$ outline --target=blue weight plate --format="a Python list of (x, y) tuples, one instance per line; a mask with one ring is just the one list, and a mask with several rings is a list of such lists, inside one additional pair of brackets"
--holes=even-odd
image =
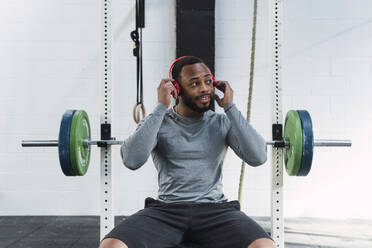
[(300, 117), (302, 126), (303, 141), (302, 150), (302, 155), (301, 166), (297, 176), (307, 176), (311, 169), (313, 157), (314, 139), (313, 134), (312, 121), (309, 112), (305, 110), (297, 110), (298, 113)]
[(58, 144), (59, 158), (60, 163), (63, 173), (67, 176), (74, 176), (75, 174), (72, 168), (70, 157), (70, 135), (71, 125), (73, 117), (75, 110), (67, 110), (64, 114), (62, 118), (60, 127)]

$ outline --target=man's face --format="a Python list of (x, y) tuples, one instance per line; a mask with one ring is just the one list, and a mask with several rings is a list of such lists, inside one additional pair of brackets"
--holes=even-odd
[(180, 75), (180, 79), (181, 92), (180, 96), (181, 100), (186, 106), (192, 110), (197, 112), (202, 113), (209, 110), (211, 106), (211, 101), (213, 94), (214, 90), (213, 85), (212, 75), (208, 67), (203, 63), (195, 63), (197, 64), (187, 65), (182, 68)]

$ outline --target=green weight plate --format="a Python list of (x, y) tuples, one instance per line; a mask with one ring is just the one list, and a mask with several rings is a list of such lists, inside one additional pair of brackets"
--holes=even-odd
[(300, 170), (302, 158), (302, 145), (303, 141), (301, 120), (298, 112), (294, 110), (290, 110), (287, 114), (285, 119), (284, 134), (284, 139), (289, 142), (289, 147), (284, 148), (284, 160), (287, 173), (291, 176), (296, 176)]
[(89, 145), (84, 147), (83, 140), (90, 140), (90, 127), (89, 120), (88, 116), (86, 112), (82, 110), (77, 110), (74, 114), (71, 125), (70, 138), (70, 157), (73, 170), (75, 175), (83, 176), (87, 171), (89, 166), (91, 149)]

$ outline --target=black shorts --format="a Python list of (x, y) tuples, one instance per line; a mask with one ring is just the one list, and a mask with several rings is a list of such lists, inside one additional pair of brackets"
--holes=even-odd
[(172, 248), (181, 247), (180, 243), (194, 243), (206, 248), (246, 248), (255, 240), (261, 238), (272, 238), (256, 222), (242, 212), (238, 201), (233, 201), (221, 203), (164, 203), (148, 197), (145, 201), (145, 209), (141, 210), (127, 218), (114, 228), (105, 238), (115, 238), (122, 241), (130, 248)]

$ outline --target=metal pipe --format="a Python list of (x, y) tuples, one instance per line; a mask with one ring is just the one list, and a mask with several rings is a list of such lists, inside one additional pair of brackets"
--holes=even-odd
[[(323, 147), (351, 147), (352, 145), (352, 141), (350, 140), (341, 140), (323, 139), (318, 139), (314, 140), (314, 146)], [(276, 142), (281, 142), (279, 141), (266, 141), (266, 144), (269, 145), (275, 145)], [(285, 146), (289, 146), (289, 142), (285, 142)]]
[(114, 140), (98, 140), (94, 141), (84, 140), (84, 144), (91, 145), (98, 145), (98, 143), (106, 143), (108, 145), (121, 145), (125, 142), (124, 141)]
[(22, 147), (54, 147), (58, 146), (58, 140), (22, 140)]
[[(341, 140), (321, 139), (318, 139), (314, 140), (314, 146), (323, 147), (351, 147), (352, 145), (352, 141), (350, 140)], [(58, 140), (22, 140), (22, 147), (54, 147), (58, 146)], [(121, 145), (125, 142), (124, 141), (114, 140), (98, 140), (94, 141), (84, 140), (84, 144), (89, 145), (96, 145), (99, 143), (105, 143), (108, 145)], [(267, 146), (268, 145), (273, 145), (277, 142), (281, 142), (279, 141), (266, 141)], [(290, 144), (287, 142), (285, 142), (285, 146), (287, 146)]]
[(278, 141), (267, 141), (266, 140), (266, 145), (273, 145), (276, 144), (274, 143)]
[(314, 140), (314, 146), (327, 147), (351, 147), (352, 145), (352, 141), (350, 140), (339, 140), (321, 139), (316, 139), (318, 140)]
[[(54, 147), (58, 146), (58, 140), (22, 140), (22, 147)], [(121, 145), (125, 142), (124, 141), (114, 140), (98, 140), (94, 141), (90, 140), (84, 140), (83, 143), (85, 146), (92, 145), (97, 145), (100, 143), (104, 143), (108, 145)]]

